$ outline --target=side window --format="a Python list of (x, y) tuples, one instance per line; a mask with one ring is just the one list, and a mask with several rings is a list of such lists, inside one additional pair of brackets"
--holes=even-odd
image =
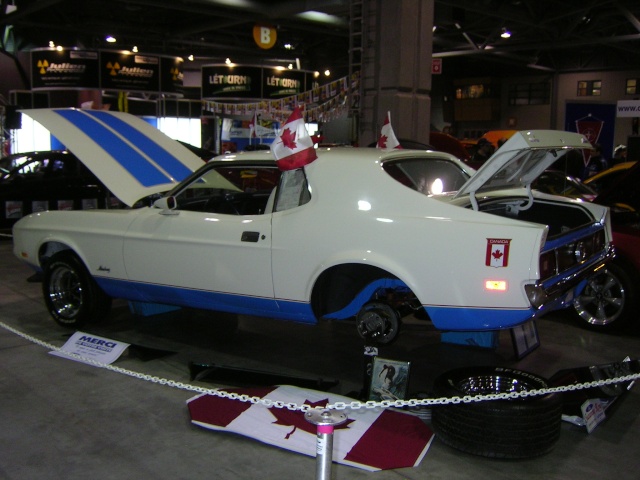
[(273, 211), (284, 211), (308, 203), (311, 198), (306, 177), (303, 169), (284, 171), (281, 176)]
[(383, 165), (384, 171), (397, 181), (410, 188), (418, 191), (427, 195), (437, 195), (449, 192), (454, 192), (460, 189), (468, 179), (469, 177), (460, 167), (453, 162), (445, 159), (431, 158), (412, 158), (395, 161), (391, 161), (387, 162)]
[(48, 160), (35, 159), (31, 157), (21, 157), (13, 161), (13, 167), (11, 171), (7, 176), (7, 178), (20, 179), (25, 179), (40, 178), (46, 169), (48, 164)]
[(230, 165), (214, 165), (195, 178), (175, 195), (178, 210), (183, 210), (232, 215), (258, 215), (266, 213), (269, 197), (278, 182), (280, 171), (275, 167), (253, 167)]

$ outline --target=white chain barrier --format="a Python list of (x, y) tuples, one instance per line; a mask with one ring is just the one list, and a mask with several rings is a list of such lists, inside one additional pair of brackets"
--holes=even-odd
[(265, 406), (305, 412), (316, 409), (323, 410), (367, 409), (397, 407), (426, 407), (437, 405), (456, 404), (522, 398), (594, 388), (619, 383), (631, 382), (640, 379), (640, 373), (631, 374), (617, 377), (563, 386), (533, 389), (527, 391), (492, 394), (484, 394), (433, 398), (398, 400), (337, 402), (320, 407), (313, 407), (305, 404), (301, 405), (279, 401), (275, 401), (265, 398), (230, 392), (217, 388), (207, 388), (138, 372), (108, 364), (102, 363), (64, 350), (18, 330), (0, 321), (1, 327), (31, 342), (80, 362), (153, 383), (200, 394), (206, 394), (254, 404), (261, 404)]

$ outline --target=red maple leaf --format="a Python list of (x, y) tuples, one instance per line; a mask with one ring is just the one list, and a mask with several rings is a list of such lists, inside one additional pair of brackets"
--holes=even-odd
[(493, 251), (491, 255), (497, 260), (498, 260), (504, 255), (502, 251), (498, 250), (494, 251)]
[(386, 148), (386, 144), (388, 139), (388, 137), (384, 135), (381, 135), (378, 141), (378, 147), (382, 148)]
[[(307, 421), (304, 416), (304, 412), (298, 410), (294, 411), (283, 408), (270, 407), (269, 410), (276, 419), (273, 423), (278, 425), (289, 426), (293, 426), (293, 428), (285, 437), (287, 440), (295, 431), (298, 428), (308, 433), (315, 435), (317, 430), (317, 426)], [(305, 400), (304, 404), (311, 406), (313, 408), (326, 406), (328, 403), (328, 398), (315, 403)], [(349, 424), (356, 420), (348, 419), (346, 422), (334, 428), (339, 429), (348, 428)]]
[(284, 146), (292, 150), (296, 148), (295, 138), (296, 136), (296, 132), (292, 132), (289, 128), (286, 128), (283, 132), (281, 136), (282, 142)]

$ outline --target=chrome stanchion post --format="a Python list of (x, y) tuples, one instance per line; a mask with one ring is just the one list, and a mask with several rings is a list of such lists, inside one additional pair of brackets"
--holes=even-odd
[(319, 410), (315, 409), (305, 412), (305, 419), (309, 422), (317, 426), (316, 456), (317, 460), (316, 477), (317, 480), (330, 480), (331, 475), (333, 444), (333, 437), (334, 427), (347, 421), (347, 415), (333, 410)]

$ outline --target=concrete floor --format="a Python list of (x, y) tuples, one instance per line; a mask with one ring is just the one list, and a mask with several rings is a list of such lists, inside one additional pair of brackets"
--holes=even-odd
[[(0, 479), (22, 480), (39, 479), (250, 479), (316, 479), (316, 460), (230, 433), (208, 431), (192, 425), (185, 402), (195, 394), (50, 355), (47, 349), (0, 327)], [(233, 336), (223, 335), (212, 313), (174, 313), (147, 317), (133, 316), (125, 302), (117, 302), (108, 321), (82, 330), (138, 346), (126, 352), (115, 364), (122, 368), (210, 388), (218, 385), (206, 382), (190, 382), (189, 362), (206, 363), (290, 374), (310, 378), (338, 379), (340, 383), (330, 391), (344, 396), (362, 387), (363, 346), (352, 324), (332, 323), (308, 326), (257, 318), (241, 318), (239, 331)], [(640, 471), (640, 387), (636, 386), (620, 400), (613, 414), (592, 433), (563, 421), (561, 437), (551, 453), (537, 458), (514, 461), (494, 460), (463, 454), (435, 440), (418, 467), (374, 472), (333, 464), (332, 474), (335, 479), (573, 479), (639, 479)], [(514, 367), (548, 377), (561, 369), (615, 362), (627, 356), (640, 357), (640, 337), (596, 334), (583, 329), (567, 314), (556, 314), (537, 321), (541, 346), (521, 360), (516, 360), (508, 331), (502, 333), (496, 351), (441, 343), (439, 334), (429, 323), (413, 321), (406, 324), (398, 341), (380, 352), (384, 357), (411, 361), (410, 395), (429, 393), (434, 378), (443, 371), (462, 366), (486, 364)], [(62, 346), (72, 332), (62, 329), (50, 319), (44, 307), (39, 284), (25, 282), (32, 272), (12, 257), (10, 239), (0, 239), (0, 322), (55, 346)], [(142, 347), (166, 351), (166, 355), (148, 356)]]

